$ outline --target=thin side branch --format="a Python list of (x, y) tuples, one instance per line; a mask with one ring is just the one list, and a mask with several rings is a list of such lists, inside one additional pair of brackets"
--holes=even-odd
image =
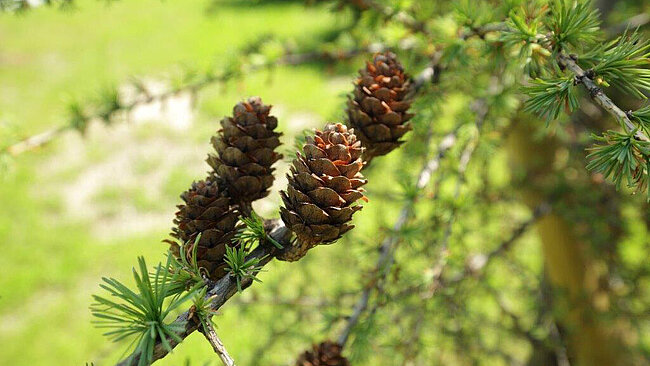
[[(477, 146), (482, 128), (488, 113), (489, 109), (487, 102), (483, 99), (479, 99), (472, 106), (476, 113), (475, 124), (477, 130), (477, 134), (472, 141), (467, 144), (460, 157), (458, 171), (458, 178), (455, 185), (454, 192), (454, 199), (458, 199), (460, 195), (460, 191), (464, 183), (466, 175), (466, 171), (470, 161)], [(444, 235), (442, 244), (441, 246), (442, 250), (446, 250), (452, 227), (455, 215), (453, 211), (451, 220), (447, 223), (447, 227)]]
[[(388, 274), (394, 260), (394, 250), (399, 242), (399, 235), (393, 234), (385, 238), (380, 247), (380, 255), (374, 268), (379, 271), (379, 278), (367, 285), (364, 289), (360, 298), (354, 307), (353, 314), (348, 318), (344, 328), (338, 338), (338, 343), (343, 347), (347, 342), (352, 330), (358, 323), (362, 314), (367, 310), (370, 297), (372, 292), (377, 288), (377, 284), (381, 282)], [(439, 168), (441, 159), (444, 157), (449, 149), (454, 146), (457, 140), (457, 128), (443, 138), (434, 157), (426, 162), (419, 173), (416, 185), (416, 190), (420, 191), (427, 185), (435, 171)], [(396, 222), (393, 227), (393, 233), (398, 233), (407, 222), (413, 211), (413, 205), (414, 201), (409, 201), (403, 207)]]
[[(185, 91), (190, 91), (193, 95), (205, 88), (213, 84), (226, 82), (241, 74), (241, 72), (230, 71), (217, 75), (207, 75), (199, 80), (179, 86), (157, 94), (146, 93), (145, 98), (137, 98), (131, 102), (121, 105), (116, 109), (107, 114), (95, 113), (84, 116), (84, 124), (101, 119), (113, 119), (123, 113), (128, 113), (140, 106), (157, 102), (163, 102)], [(333, 62), (349, 59), (365, 52), (374, 51), (379, 51), (384, 47), (376, 45), (372, 47), (363, 47), (331, 52), (323, 51), (318, 51), (302, 53), (289, 53), (275, 60), (255, 65), (244, 66), (247, 72), (257, 71), (283, 65), (297, 65), (316, 61)], [(5, 152), (13, 156), (32, 150), (45, 145), (64, 133), (76, 128), (71, 124), (66, 124), (26, 138), (5, 148)]]
[[(208, 86), (217, 83), (224, 83), (235, 77), (239, 73), (233, 72), (216, 75), (209, 75), (204, 78), (191, 83), (174, 88), (164, 92), (152, 95), (147, 93), (146, 98), (140, 98), (130, 103), (121, 106), (107, 115), (93, 114), (84, 116), (86, 123), (97, 119), (106, 118), (110, 119), (121, 113), (127, 113), (140, 106), (156, 102), (164, 101), (185, 91), (190, 91), (194, 94)], [(256, 71), (284, 65), (297, 65), (316, 61), (333, 62), (349, 59), (365, 52), (377, 52), (383, 49), (382, 45), (374, 45), (370, 47), (363, 47), (346, 50), (340, 50), (332, 52), (323, 51), (289, 54), (269, 62), (248, 66), (246, 71)], [(5, 152), (12, 156), (18, 155), (45, 145), (64, 133), (76, 128), (70, 124), (65, 124), (22, 140), (5, 148)], [(372, 8), (384, 15), (388, 21), (394, 19), (417, 33), (429, 35), (424, 23), (416, 21), (405, 12), (397, 12), (389, 7), (385, 7), (373, 0), (363, 0), (367, 7)], [(427, 67), (414, 81), (415, 89), (419, 89), (429, 80), (437, 81), (439, 69), (438, 64), (443, 52), (440, 50), (433, 55), (431, 66)], [(460, 37), (465, 39), (475, 35), (482, 37), (489, 32), (503, 31), (505, 27), (505, 23), (491, 23), (484, 26), (464, 32)]]
[(44, 145), (52, 140), (59, 135), (73, 128), (71, 125), (64, 125), (43, 132), (29, 137), (11, 146), (7, 147), (6, 152), (13, 156), (15, 156), (27, 151), (31, 150)]
[(225, 366), (235, 366), (234, 360), (229, 354), (223, 343), (217, 334), (212, 323), (209, 319), (204, 319), (204, 328), (202, 332), (217, 354)]
[[(457, 135), (457, 128), (442, 139), (435, 156), (424, 164), (418, 176), (416, 186), (416, 191), (422, 190), (428, 183), (432, 175), (440, 167), (440, 161), (451, 147), (456, 143)], [(342, 346), (346, 344), (352, 330), (359, 321), (360, 317), (367, 310), (373, 286), (366, 286), (363, 291), (361, 296), (354, 308), (352, 315), (348, 318), (345, 326), (338, 339), (338, 343)], [(380, 247), (380, 256), (376, 264), (375, 269), (381, 272), (380, 278), (385, 278), (390, 270), (393, 260), (393, 250), (399, 241), (397, 235), (390, 235), (384, 239)], [(431, 65), (424, 69), (414, 80), (414, 88), (417, 93), (427, 82), (437, 82), (439, 75), (438, 63), (442, 54), (439, 52), (433, 57)], [(406, 223), (413, 210), (413, 201), (406, 203), (400, 212), (399, 216), (393, 228), (394, 233), (399, 232)], [(429, 133), (427, 141), (432, 137)]]
[[(460, 158), (458, 172), (458, 178), (456, 182), (454, 193), (454, 199), (457, 200), (460, 195), (461, 188), (464, 184), (465, 180), (466, 171), (472, 156), (478, 144), (481, 131), (489, 110), (487, 103), (484, 99), (479, 99), (474, 103), (473, 108), (476, 114), (475, 125), (477, 129), (477, 134), (472, 141), (468, 142)], [(449, 241), (452, 232), (453, 224), (455, 221), (457, 207), (453, 206), (450, 219), (447, 223), (440, 246), (438, 259), (432, 268), (433, 278), (431, 289), (431, 295), (438, 288), (446, 266), (449, 253), (448, 249)]]
[(447, 282), (448, 285), (457, 283), (462, 281), (469, 276), (475, 274), (479, 273), (483, 274), (486, 267), (497, 257), (508, 251), (518, 239), (522, 237), (524, 233), (541, 218), (545, 216), (551, 212), (552, 208), (550, 204), (545, 201), (534, 209), (533, 214), (530, 218), (522, 223), (512, 231), (511, 235), (494, 249), (484, 254), (477, 255), (471, 258), (464, 270), (460, 275), (452, 279)]
[(471, 257), (463, 271), (457, 275), (447, 280), (440, 276), (437, 277), (438, 282), (433, 282), (433, 285), (420, 284), (406, 288), (399, 292), (396, 297), (400, 298), (415, 293), (421, 293), (426, 297), (430, 297), (433, 291), (460, 283), (470, 276), (475, 276), (479, 278), (485, 275), (485, 270), (495, 258), (502, 255), (512, 248), (513, 244), (525, 234), (531, 226), (535, 224), (539, 219), (551, 212), (551, 204), (544, 202), (535, 208), (532, 216), (514, 229), (509, 237), (496, 246), (493, 250), (486, 253), (478, 254)]
[(417, 20), (411, 15), (403, 11), (396, 10), (389, 6), (385, 6), (374, 0), (362, 0), (360, 1), (351, 1), (350, 4), (360, 10), (372, 9), (382, 15), (386, 21), (394, 20), (401, 24), (415, 33), (420, 33), (424, 35), (430, 35), (425, 23)]
[(586, 73), (575, 61), (572, 57), (564, 53), (558, 53), (558, 61), (561, 66), (565, 67), (575, 75), (577, 81), (584, 86), (589, 93), (592, 99), (601, 107), (617, 119), (623, 123), (628, 132), (637, 130), (635, 136), (639, 139), (645, 141), (650, 141), (646, 135), (641, 131), (636, 129), (639, 127), (633, 123), (625, 112), (618, 107)]
[(484, 25), (480, 27), (476, 27), (472, 28), (465, 32), (461, 33), (460, 38), (464, 40), (474, 36), (479, 36), (477, 37), (484, 38), (488, 33), (495, 32), (499, 32), (506, 31), (508, 28), (506, 24), (502, 22), (495, 22), (493, 23), (489, 23)]

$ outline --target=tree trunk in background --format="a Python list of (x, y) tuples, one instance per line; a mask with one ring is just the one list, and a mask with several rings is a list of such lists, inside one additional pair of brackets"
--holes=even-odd
[[(598, 311), (594, 305), (595, 301), (607, 301), (598, 290), (599, 271), (596, 271), (586, 243), (581, 241), (576, 234), (573, 225), (555, 211), (538, 221), (537, 228), (543, 251), (545, 271), (553, 290), (553, 314), (567, 339), (568, 353), (573, 365), (583, 366), (590, 365), (625, 365), (626, 356), (620, 343), (598, 317)], [(546, 188), (556, 183), (557, 171), (554, 167), (557, 154), (562, 148), (558, 140), (549, 135), (550, 130), (545, 131), (543, 137), (537, 138), (540, 126), (544, 128), (543, 121), (528, 121), (524, 115), (514, 119), (507, 144), (513, 171), (525, 171), (525, 183), (520, 189), (522, 199), (532, 209), (548, 199)], [(563, 200), (561, 195), (556, 200)]]

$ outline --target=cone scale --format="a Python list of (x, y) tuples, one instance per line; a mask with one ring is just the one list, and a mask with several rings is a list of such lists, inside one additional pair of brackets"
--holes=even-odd
[(342, 346), (330, 341), (326, 341), (317, 345), (313, 345), (312, 349), (307, 351), (300, 355), (295, 364), (295, 366), (350, 366), (350, 361), (341, 354), (342, 350)]
[(280, 144), (280, 133), (274, 132), (278, 123), (277, 118), (270, 115), (271, 105), (264, 105), (259, 97), (252, 97), (246, 101), (238, 103), (233, 109), (233, 117), (226, 117), (221, 122), (222, 129), (212, 138), (211, 142), (217, 153), (209, 155), (207, 162), (213, 169), (212, 175), (220, 177), (223, 181), (232, 203), (240, 205), (242, 210), (247, 210), (251, 202), (267, 196), (274, 179), (272, 165), (283, 156), (274, 151)]
[(409, 77), (405, 73), (395, 54), (388, 52), (374, 55), (372, 62), (368, 62), (365, 68), (360, 70), (352, 96), (348, 100), (347, 110), (349, 126), (354, 128), (356, 133), (366, 150), (364, 154), (364, 160), (368, 162), (375, 157), (387, 154), (398, 147), (404, 142), (400, 138), (413, 128), (408, 121), (414, 116), (407, 112), (412, 102), (410, 98), (413, 89)]
[(362, 208), (354, 203), (360, 199), (365, 199), (362, 187), (366, 182), (360, 172), (363, 166), (361, 155), (363, 150), (353, 131), (348, 129), (344, 124), (329, 124), (321, 131), (316, 131), (314, 136), (308, 138), (301, 152), (293, 162), (288, 179), (289, 184), (286, 191), (280, 193), (285, 206), (280, 209), (281, 217), (286, 226), (296, 234), (297, 243), (278, 255), (279, 260), (294, 261), (303, 257), (307, 251), (317, 245), (332, 243), (354, 227), (349, 223), (354, 213)]
[[(238, 221), (239, 211), (229, 203), (229, 199), (223, 190), (221, 182), (209, 179), (193, 183), (190, 189), (184, 192), (181, 197), (185, 204), (179, 205), (171, 235), (181, 243), (186, 243), (185, 249), (187, 258), (191, 258), (195, 243), (198, 247), (196, 253), (198, 267), (205, 269), (210, 279), (217, 280), (225, 275), (227, 266), (223, 259), (226, 251), (226, 246), (233, 246), (232, 239), (239, 228)], [(169, 241), (172, 254), (179, 258), (181, 247), (177, 242)], [(199, 233), (201, 238), (196, 242)]]

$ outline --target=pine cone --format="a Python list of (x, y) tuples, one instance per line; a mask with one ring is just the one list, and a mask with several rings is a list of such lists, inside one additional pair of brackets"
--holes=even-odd
[(372, 63), (367, 63), (366, 68), (359, 71), (360, 76), (357, 80), (353, 95), (349, 100), (347, 109), (350, 126), (354, 128), (365, 149), (364, 160), (369, 161), (374, 157), (384, 155), (396, 148), (403, 142), (399, 139), (412, 128), (409, 122), (413, 115), (406, 112), (411, 104), (410, 96), (412, 88), (409, 78), (393, 53), (388, 52), (381, 54), (375, 54)]
[(274, 132), (278, 122), (275, 117), (268, 114), (272, 106), (264, 105), (259, 97), (252, 97), (246, 101), (238, 103), (233, 109), (233, 117), (226, 117), (221, 121), (222, 129), (210, 140), (218, 155), (211, 154), (207, 161), (217, 175), (224, 180), (232, 203), (245, 205), (255, 200), (267, 196), (274, 179), (272, 166), (282, 155), (273, 150), (280, 145), (279, 137), (280, 133)]
[[(207, 270), (210, 279), (217, 280), (225, 275), (227, 265), (223, 259), (227, 245), (232, 246), (231, 240), (239, 228), (237, 224), (239, 214), (237, 210), (231, 206), (228, 198), (220, 187), (217, 181), (209, 180), (194, 182), (189, 190), (184, 192), (181, 197), (185, 204), (179, 205), (171, 235), (182, 243), (188, 243), (186, 250), (187, 258), (191, 258), (196, 237), (201, 233), (201, 237), (198, 243), (197, 256), (197, 262), (198, 266)], [(178, 243), (169, 241), (172, 253), (178, 258), (180, 254), (180, 247)]]
[(349, 361), (341, 354), (342, 348), (340, 345), (330, 341), (326, 341), (317, 345), (313, 345), (313, 349), (306, 351), (300, 356), (296, 362), (296, 366), (350, 366)]
[(294, 261), (303, 257), (309, 249), (317, 245), (335, 241), (354, 226), (348, 224), (354, 212), (360, 210), (361, 206), (352, 204), (360, 198), (365, 198), (360, 187), (367, 182), (360, 173), (363, 164), (360, 158), (363, 150), (352, 131), (342, 124), (328, 124), (323, 131), (316, 131), (315, 136), (308, 138), (303, 148), (304, 156), (298, 153), (288, 176), (289, 183), (286, 192), (280, 192), (285, 206), (281, 208), (281, 217), (287, 227), (296, 234), (298, 242), (277, 256), (279, 260)]

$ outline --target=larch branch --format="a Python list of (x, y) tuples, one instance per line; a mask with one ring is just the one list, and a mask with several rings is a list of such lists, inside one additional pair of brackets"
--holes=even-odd
[[(98, 112), (83, 116), (84, 122), (88, 123), (94, 120), (105, 119), (110, 120), (117, 117), (120, 113), (128, 113), (138, 107), (155, 102), (163, 102), (181, 93), (188, 91), (194, 95), (199, 91), (213, 84), (226, 82), (241, 74), (241, 72), (231, 71), (216, 75), (208, 75), (198, 80), (155, 94), (145, 93), (144, 98), (138, 98), (126, 104), (122, 104), (116, 109), (105, 115)], [(326, 51), (317, 51), (302, 53), (289, 53), (275, 60), (245, 67), (247, 71), (257, 71), (277, 66), (286, 65), (290, 66), (319, 61), (334, 62), (352, 58), (364, 52), (382, 50), (382, 45), (370, 47), (362, 47), (330, 52)], [(5, 148), (5, 152), (12, 156), (18, 155), (45, 145), (64, 133), (76, 128), (71, 124), (66, 124), (26, 138)]]
[(201, 331), (205, 337), (211, 345), (225, 366), (235, 366), (234, 359), (230, 355), (220, 339), (217, 334), (212, 323), (209, 319), (204, 319), (203, 323), (204, 327)]
[[(207, 293), (205, 297), (211, 299), (211, 310), (216, 311), (221, 308), (238, 290), (236, 280), (231, 276), (225, 276), (213, 284), (211, 289)], [(266, 221), (270, 227), (269, 234), (273, 239), (285, 246), (291, 246), (290, 238), (291, 234), (290, 230), (286, 228), (279, 219)], [(176, 318), (175, 323), (183, 325), (183, 330), (177, 334), (182, 341), (199, 328), (200, 322), (193, 318), (194, 313), (188, 310)], [(262, 267), (272, 260), (276, 248), (272, 245), (260, 245), (249, 255), (248, 259), (259, 259), (259, 265)], [(155, 361), (166, 356), (169, 352), (163, 345), (159, 338), (157, 340), (154, 348), (152, 361)], [(136, 351), (125, 359), (117, 364), (117, 366), (129, 366), (137, 364), (141, 356), (140, 352)], [(252, 279), (245, 278), (240, 281), (242, 289), (248, 288), (252, 283)], [(167, 339), (172, 349), (180, 343), (173, 339)]]
[(636, 129), (639, 127), (633, 123), (625, 112), (618, 107), (587, 74), (575, 61), (572, 57), (564, 53), (558, 53), (558, 61), (560, 65), (565, 67), (575, 75), (577, 81), (584, 86), (593, 100), (603, 109), (616, 118), (616, 120), (622, 122), (628, 132), (637, 130), (635, 136), (639, 139), (645, 141), (650, 141), (646, 135), (641, 131)]

